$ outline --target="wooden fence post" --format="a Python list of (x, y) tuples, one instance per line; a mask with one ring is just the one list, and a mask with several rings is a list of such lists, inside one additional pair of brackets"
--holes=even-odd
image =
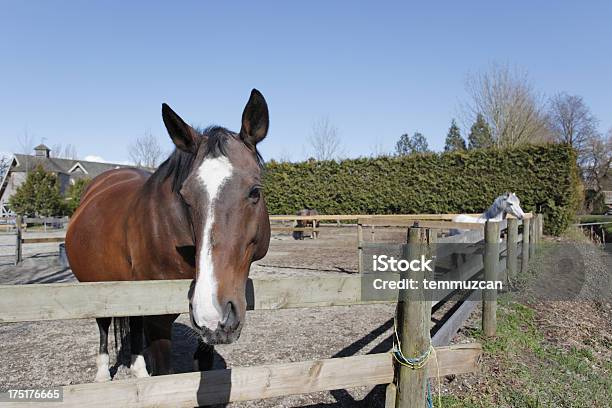
[(510, 280), (515, 279), (518, 271), (518, 250), (517, 246), (518, 240), (518, 219), (514, 218), (509, 218), (507, 221), (507, 255), (506, 262), (507, 280), (506, 284), (509, 284)]
[[(484, 275), (485, 281), (497, 281), (497, 269), (499, 262), (499, 250), (500, 228), (499, 222), (491, 221), (487, 221), (485, 227)], [(496, 333), (496, 314), (497, 290), (493, 289), (483, 290), (482, 311), (482, 327), (484, 335), (488, 337), (493, 337)]]
[(18, 215), (15, 220), (16, 224), (16, 248), (15, 265), (17, 265), (22, 262), (22, 216)]
[(389, 383), (391, 384), (387, 384), (385, 394), (385, 408), (395, 408), (396, 400), (397, 389), (394, 383)]
[(535, 216), (531, 219), (530, 228), (530, 240), (529, 255), (531, 259), (535, 253), (535, 247), (537, 243), (537, 215), (533, 215)]
[(541, 213), (537, 215), (538, 219), (538, 242), (539, 244), (543, 236), (543, 213), (542, 215)]
[[(397, 331), (401, 344), (401, 352), (407, 358), (417, 358), (423, 356), (431, 346), (430, 330), (431, 314), (431, 301), (426, 299), (423, 283), (423, 278), (433, 279), (433, 276), (426, 276), (424, 272), (406, 272), (399, 275), (403, 278), (411, 278), (417, 282), (419, 289), (402, 290), (399, 294), (396, 316)], [(426, 368), (416, 369), (400, 365), (398, 371), (396, 401), (395, 408), (425, 408), (427, 399), (427, 381), (428, 377)], [(417, 259), (424, 254), (430, 260), (434, 252), (437, 238), (436, 231), (430, 229), (414, 227), (409, 229), (408, 238), (408, 244), (403, 247), (403, 258), (407, 260)]]
[(530, 245), (530, 222), (531, 220), (527, 218), (523, 220), (523, 230), (521, 264), (521, 273), (526, 273), (528, 269)]
[(362, 248), (363, 242), (363, 227), (361, 223), (357, 223), (358, 235), (358, 273), (363, 273), (363, 246)]

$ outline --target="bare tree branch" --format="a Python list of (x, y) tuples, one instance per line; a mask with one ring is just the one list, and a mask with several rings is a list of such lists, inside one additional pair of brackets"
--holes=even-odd
[(20, 153), (29, 155), (33, 153), (32, 152), (34, 147), (34, 139), (33, 135), (29, 133), (27, 129), (25, 129), (22, 135), (18, 136), (17, 139), (19, 145)]
[(468, 76), (466, 84), (466, 89), (471, 99), (464, 107), (468, 116), (474, 121), (479, 113), (483, 116), (490, 128), (495, 144), (499, 147), (507, 147), (530, 143), (546, 141), (548, 137), (548, 130), (541, 96), (536, 93), (529, 81), (526, 73), (516, 70), (512, 70), (506, 65), (492, 64), (488, 71)]
[(602, 189), (602, 182), (604, 179), (612, 176), (612, 127), (608, 132), (606, 136), (602, 136), (595, 134), (589, 137), (585, 144), (585, 160), (583, 164), (583, 173), (587, 186), (599, 193)]
[(142, 137), (138, 137), (134, 142), (129, 145), (128, 149), (128, 153), (134, 165), (140, 167), (153, 168), (157, 167), (162, 156), (162, 150), (158, 138), (153, 135), (150, 131), (146, 131)]
[(308, 139), (314, 158), (321, 161), (326, 160), (333, 160), (338, 158), (344, 153), (341, 144), (341, 140), (338, 134), (338, 130), (335, 126), (331, 124), (328, 117), (324, 117), (314, 122), (311, 135)]
[(77, 151), (75, 146), (71, 144), (62, 145), (62, 143), (57, 143), (59, 144), (54, 144), (52, 148), (50, 153), (51, 157), (69, 159), (75, 160), (78, 159)]
[(549, 102), (548, 120), (550, 130), (555, 141), (570, 144), (577, 151), (579, 165), (585, 160), (585, 156), (587, 152), (587, 145), (590, 139), (597, 134), (597, 130), (598, 120), (593, 116), (581, 97), (576, 95), (569, 95), (565, 93), (559, 93), (551, 98)]
[(388, 157), (392, 155), (385, 147), (384, 143), (379, 139), (378, 139), (370, 146), (370, 150), (371, 152), (370, 157), (374, 158), (383, 157)]

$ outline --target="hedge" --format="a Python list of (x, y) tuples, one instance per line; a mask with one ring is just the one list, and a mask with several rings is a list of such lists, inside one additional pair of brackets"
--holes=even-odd
[(510, 149), (484, 149), (438, 154), (420, 154), (402, 157), (363, 158), (339, 161), (311, 161), (296, 163), (282, 163), (271, 161), (267, 164), (264, 183), (268, 209), (271, 214), (292, 214), (303, 208), (314, 208), (323, 214), (390, 214), (431, 213), (476, 213), (485, 211), (497, 196), (509, 190), (518, 194), (523, 210), (543, 213), (545, 218), (545, 232), (556, 235), (564, 231), (572, 220), (581, 204), (582, 196), (574, 149), (566, 145), (551, 144), (547, 145), (533, 145)]

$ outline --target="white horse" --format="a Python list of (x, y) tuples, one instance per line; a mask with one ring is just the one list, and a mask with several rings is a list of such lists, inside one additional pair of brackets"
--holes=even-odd
[[(478, 217), (465, 214), (461, 214), (454, 217), (452, 221), (458, 223), (484, 223), (489, 220), (500, 221), (504, 220), (509, 213), (519, 219), (524, 219), (525, 214), (520, 205), (520, 201), (516, 194), (508, 192), (496, 198), (490, 208)], [(455, 235), (462, 232), (461, 230), (452, 230), (450, 235)]]

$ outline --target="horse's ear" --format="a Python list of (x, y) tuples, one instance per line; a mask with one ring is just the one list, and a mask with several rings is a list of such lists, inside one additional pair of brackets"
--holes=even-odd
[(194, 153), (197, 151), (196, 132), (180, 118), (180, 116), (173, 111), (167, 104), (163, 103), (162, 106), (162, 117), (167, 130), (173, 142), (178, 149), (190, 153)]
[(253, 89), (243, 112), (240, 134), (241, 139), (250, 147), (254, 147), (262, 140), (266, 137), (269, 126), (269, 116), (267, 104), (262, 94), (257, 89)]

